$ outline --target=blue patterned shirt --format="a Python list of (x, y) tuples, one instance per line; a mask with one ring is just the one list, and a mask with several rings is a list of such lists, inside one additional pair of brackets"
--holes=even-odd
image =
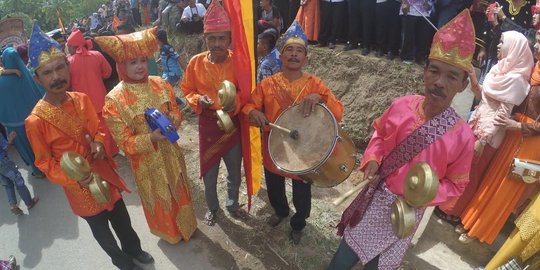
[(265, 78), (277, 73), (281, 71), (282, 65), (280, 58), (280, 53), (275, 47), (270, 53), (263, 57), (260, 61), (257, 72), (257, 84), (258, 84)]

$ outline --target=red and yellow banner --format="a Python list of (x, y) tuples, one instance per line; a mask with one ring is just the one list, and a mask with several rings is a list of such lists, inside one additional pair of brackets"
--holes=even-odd
[[(255, 88), (255, 39), (253, 5), (253, 0), (223, 0), (225, 9), (229, 15), (231, 21), (232, 33), (232, 42), (234, 70), (239, 84), (237, 87), (239, 89), (242, 105), (250, 101), (251, 93)], [(254, 127), (250, 127), (248, 116), (240, 115), (241, 124), (242, 148), (243, 159), (248, 191), (248, 209), (251, 209), (251, 197), (259, 191), (261, 186), (261, 180), (263, 171), (260, 132), (259, 128)]]

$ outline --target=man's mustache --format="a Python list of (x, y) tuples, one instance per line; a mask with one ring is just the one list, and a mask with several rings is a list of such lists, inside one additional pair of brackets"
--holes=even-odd
[(67, 85), (67, 81), (62, 79), (63, 80), (58, 80), (53, 82), (50, 86), (51, 88), (55, 88), (57, 89), (63, 87), (66, 83)]
[(299, 62), (301, 61), (296, 58), (291, 58), (287, 61), (290, 62), (301, 63)]
[(447, 96), (444, 91), (443, 88), (438, 87), (434, 87), (429, 90), (429, 91), (434, 94), (443, 98), (446, 98)]

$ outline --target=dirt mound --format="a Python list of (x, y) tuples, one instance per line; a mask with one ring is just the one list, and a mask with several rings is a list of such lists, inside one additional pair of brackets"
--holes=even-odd
[(358, 52), (346, 52), (317, 48), (309, 48), (309, 62), (306, 67), (306, 71), (321, 78), (343, 103), (345, 107), (343, 125), (349, 136), (360, 146), (365, 146), (371, 135), (371, 124), (374, 119), (380, 116), (395, 98), (409, 94), (423, 92), (422, 79), (422, 69), (416, 65), (405, 65), (398, 61), (390, 61), (369, 56), (363, 56)]
[[(422, 69), (416, 65), (405, 65), (398, 61), (390, 61), (369, 56), (363, 56), (357, 51), (349, 52), (309, 47), (309, 61), (305, 69), (305, 71), (321, 78), (341, 101), (345, 106), (345, 115), (343, 121), (344, 128), (350, 137), (361, 147), (365, 146), (369, 140), (371, 133), (371, 122), (381, 114), (395, 98), (408, 94), (419, 93), (423, 91), (422, 80)], [(201, 35), (187, 35), (177, 34), (171, 36), (171, 42), (181, 54), (189, 59), (194, 55), (206, 49)]]

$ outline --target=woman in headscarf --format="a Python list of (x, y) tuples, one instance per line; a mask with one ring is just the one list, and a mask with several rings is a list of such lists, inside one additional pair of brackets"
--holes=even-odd
[(475, 156), (469, 184), (461, 197), (447, 203), (437, 208), (435, 213), (457, 225), (460, 217), (479, 187), (484, 174), (502, 141), (506, 133), (505, 129), (497, 125), (494, 119), (498, 116), (509, 116), (514, 106), (520, 105), (527, 95), (529, 90), (529, 80), (533, 65), (533, 57), (525, 36), (515, 31), (503, 32), (500, 40), (497, 53), (499, 61), (489, 72), (483, 85), (479, 85), (474, 74), (470, 75), (472, 90), (481, 101), (469, 122), (477, 138), (475, 145)]
[(148, 56), (152, 55), (158, 48), (156, 28), (131, 34), (109, 37), (95, 37), (96, 42), (116, 60), (119, 77), (121, 81), (106, 97), (103, 115), (117, 143), (127, 156), (130, 161), (148, 225), (152, 233), (172, 244), (177, 243), (181, 240), (188, 241), (196, 229), (197, 224), (192, 205), (192, 201), (187, 181), (187, 172), (183, 154), (178, 144), (170, 141), (157, 129), (152, 132), (145, 118), (145, 110), (152, 107), (157, 109), (167, 117), (175, 128), (179, 128), (182, 116), (175, 100), (175, 94), (170, 84), (158, 77), (148, 75)]
[(23, 161), (28, 165), (32, 167), (32, 175), (39, 178), (45, 177), (44, 175), (34, 164), (35, 157), (27, 137), (24, 124), (25, 119), (29, 115), (36, 104), (43, 96), (44, 92), (43, 88), (34, 81), (32, 75), (21, 59), (15, 48), (9, 47), (4, 50), (2, 54), (2, 62), (5, 69), (15, 69), (20, 71), (20, 76), (17, 74), (4, 74), (0, 76), (0, 122), (6, 129), (7, 135), (13, 131), (18, 135), (14, 141), (15, 146)]
[[(473, 238), (477, 238), (483, 242), (489, 243), (493, 242), (516, 205), (527, 185), (523, 182), (512, 180), (507, 177), (513, 157), (517, 154), (520, 158), (536, 159), (535, 155), (539, 152), (537, 146), (540, 142), (540, 137), (530, 137), (521, 143), (525, 136), (533, 135), (538, 127), (534, 124), (537, 117), (536, 107), (540, 113), (540, 106), (536, 106), (537, 90), (534, 79), (532, 82), (532, 91), (529, 95), (529, 80), (533, 65), (532, 53), (524, 36), (516, 31), (503, 32), (498, 52), (499, 61), (487, 75), (483, 87), (476, 87), (481, 89), (482, 100), (470, 122), (474, 132), (478, 139), (475, 149), (479, 158), (472, 162), (476, 170), (471, 170), (471, 181), (464, 194), (448, 212), (454, 216), (462, 218), (463, 227), (459, 226), (456, 232), (461, 232), (460, 241), (467, 243)], [(516, 121), (509, 119), (513, 107), (520, 105), (519, 112), (516, 116)], [(529, 98), (523, 103), (528, 94)], [(473, 80), (473, 89), (475, 84)]]

